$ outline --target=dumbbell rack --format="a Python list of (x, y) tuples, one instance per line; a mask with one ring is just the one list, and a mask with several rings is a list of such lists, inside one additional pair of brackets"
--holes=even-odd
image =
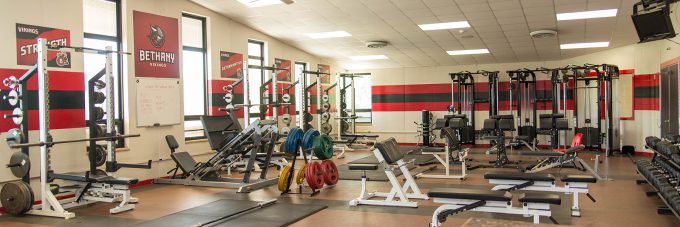
[[(657, 214), (667, 214), (672, 213), (676, 218), (680, 219), (680, 162), (680, 153), (665, 154), (659, 151), (658, 147), (654, 148), (655, 144), (650, 144), (647, 140), (646, 148), (654, 152), (651, 160), (641, 160), (637, 161), (637, 171), (644, 180), (637, 180), (636, 184), (648, 183), (654, 190), (645, 194), (649, 196), (657, 195), (665, 205), (657, 208)], [(680, 149), (675, 149), (676, 153)]]

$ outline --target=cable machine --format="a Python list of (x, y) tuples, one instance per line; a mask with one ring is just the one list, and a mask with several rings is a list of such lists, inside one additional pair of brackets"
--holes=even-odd
[(567, 131), (571, 130), (569, 127), (567, 116), (567, 108), (568, 92), (567, 94), (569, 78), (566, 74), (567, 71), (563, 71), (562, 75), (560, 75), (560, 70), (556, 69), (542, 69), (550, 74), (551, 90), (551, 114), (539, 114), (539, 130), (547, 131), (547, 133), (550, 137), (551, 145), (551, 149), (558, 149), (561, 145), (560, 134), (564, 131), (564, 148), (566, 149), (568, 139), (568, 135)]
[[(619, 77), (619, 69), (617, 65), (604, 64), (598, 65), (586, 64), (582, 66), (577, 66), (571, 65), (561, 69), (564, 71), (571, 71), (574, 82), (573, 92), (574, 96), (574, 127), (575, 133), (583, 133), (584, 137), (583, 142), (587, 149), (605, 149), (607, 155), (614, 151), (620, 150), (619, 137), (619, 118), (615, 116), (615, 112), (618, 108), (613, 100), (614, 88)], [(579, 101), (579, 93), (583, 89), (583, 105)], [(593, 109), (596, 109), (596, 115), (592, 116)], [(595, 90), (595, 95), (592, 95), (591, 90)], [(595, 121), (595, 125), (593, 127), (593, 121)], [(583, 124), (580, 122), (583, 118)], [(594, 71), (594, 75), (590, 74)], [(583, 106), (583, 109), (578, 107)], [(587, 101), (594, 99), (594, 101)]]
[[(451, 104), (449, 111), (456, 114), (445, 116), (445, 119), (458, 118), (463, 120), (463, 127), (459, 129), (460, 143), (463, 144), (475, 144), (475, 103), (476, 99), (475, 90), (474, 74), (482, 74), (477, 72), (462, 71), (464, 72), (453, 73), (449, 73), (451, 80)], [(457, 91), (457, 95), (453, 95), (456, 93)]]
[(510, 101), (511, 113), (513, 106), (513, 98), (517, 98), (516, 106), (517, 132), (518, 136), (511, 141), (512, 146), (518, 146), (522, 141), (528, 143), (535, 151), (535, 147), (538, 143), (537, 138), (537, 131), (536, 84), (536, 77), (535, 70), (525, 69), (509, 71), (507, 71), (510, 78)]

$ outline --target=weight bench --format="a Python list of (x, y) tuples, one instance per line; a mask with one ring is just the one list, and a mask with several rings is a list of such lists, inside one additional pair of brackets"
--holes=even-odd
[[(422, 154), (432, 154), (445, 168), (445, 174), (430, 174), (420, 173), (415, 176), (417, 178), (428, 178), (451, 179), (460, 179), (462, 180), (466, 178), (466, 160), (469, 149), (461, 149), (460, 142), (457, 131), (450, 127), (441, 128), (440, 137), (445, 139), (446, 143), (445, 150), (440, 152), (422, 152)], [(452, 161), (458, 161), (461, 165), (461, 175), (451, 175), (450, 170), (450, 165), (453, 158), (453, 149), (457, 150), (456, 155), (456, 160)], [(444, 159), (439, 155), (444, 154)]]
[(88, 172), (68, 173), (61, 174), (49, 173), (49, 179), (59, 179), (75, 184), (58, 188), (60, 191), (74, 193), (75, 196), (62, 202), (62, 205), (64, 209), (80, 206), (96, 202), (108, 202), (110, 203), (119, 202), (117, 206), (108, 210), (112, 214), (118, 213), (134, 209), (137, 198), (132, 198), (129, 186), (138, 183), (138, 179), (117, 177), (111, 176), (104, 171), (92, 173)]
[(495, 185), (491, 190), (498, 191), (510, 191), (519, 190), (534, 191), (557, 192), (568, 194), (573, 194), (573, 204), (571, 210), (571, 215), (575, 217), (580, 217), (579, 198), (579, 193), (585, 194), (591, 201), (596, 202), (594, 198), (589, 194), (588, 185), (590, 183), (596, 183), (597, 179), (595, 177), (587, 175), (567, 175), (559, 179), (564, 183), (564, 187), (556, 186), (555, 178), (552, 174), (529, 173), (499, 172), (487, 172), (484, 176), (485, 179), (489, 180), (489, 183)]
[(505, 191), (496, 191), (485, 189), (442, 188), (433, 189), (428, 192), (428, 196), (433, 198), (433, 202), (438, 203), (444, 203), (433, 212), (430, 227), (438, 227), (445, 221), (448, 216), (465, 211), (471, 211), (510, 214), (520, 214), (526, 217), (533, 217), (533, 223), (538, 224), (541, 216), (548, 217), (553, 223), (558, 224), (551, 214), (550, 205), (561, 205), (561, 199), (558, 195), (548, 194), (522, 193), (517, 200), (522, 204), (521, 208), (512, 206), (512, 194)]
[[(386, 140), (375, 143), (375, 148), (373, 152), (379, 163), (377, 164), (349, 164), (349, 170), (360, 170), (365, 172), (362, 178), (362, 189), (359, 197), (350, 201), (349, 206), (368, 205), (407, 207), (418, 207), (417, 202), (410, 201), (409, 199), (429, 199), (427, 195), (423, 194), (420, 190), (406, 165), (414, 161), (406, 163), (403, 159), (404, 155), (400, 150), (399, 145), (393, 137)], [(366, 186), (367, 182), (365, 171), (373, 170), (377, 170), (379, 167), (383, 169), (392, 186), (391, 191), (387, 193), (381, 192), (375, 192), (369, 193)], [(401, 172), (405, 179), (403, 187), (392, 170), (398, 168)], [(384, 197), (384, 200), (370, 200), (374, 197)], [(409, 189), (413, 192), (408, 194)]]
[(334, 146), (334, 149), (340, 149), (341, 153), (337, 156), (338, 159), (342, 159), (347, 150), (355, 150), (350, 147), (354, 145), (354, 144), (360, 142), (357, 140), (361, 138), (366, 139), (376, 140), (379, 136), (378, 135), (358, 134), (341, 134), (340, 138), (342, 139), (340, 140), (334, 140), (333, 143), (338, 145), (342, 143), (342, 146)]

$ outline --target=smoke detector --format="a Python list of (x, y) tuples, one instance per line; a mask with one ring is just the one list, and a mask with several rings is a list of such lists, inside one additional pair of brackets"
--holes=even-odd
[(538, 30), (530, 33), (530, 36), (536, 39), (550, 38), (553, 37), (557, 35), (557, 32), (553, 30)]
[(368, 41), (364, 44), (366, 44), (366, 47), (371, 48), (382, 48), (388, 45), (388, 42), (384, 41)]
[(282, 2), (289, 5), (295, 3), (295, 0), (281, 0), (281, 2)]

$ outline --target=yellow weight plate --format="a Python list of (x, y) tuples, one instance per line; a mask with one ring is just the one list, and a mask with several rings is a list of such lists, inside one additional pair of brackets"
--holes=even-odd
[(301, 170), (299, 170), (296, 176), (296, 182), (298, 185), (302, 185), (305, 181), (306, 180), (305, 175), (305, 169), (306, 165), (304, 165)]
[(288, 187), (290, 175), (291, 167), (289, 166), (284, 166), (280, 174), (278, 181), (278, 187), (279, 191), (284, 192)]

